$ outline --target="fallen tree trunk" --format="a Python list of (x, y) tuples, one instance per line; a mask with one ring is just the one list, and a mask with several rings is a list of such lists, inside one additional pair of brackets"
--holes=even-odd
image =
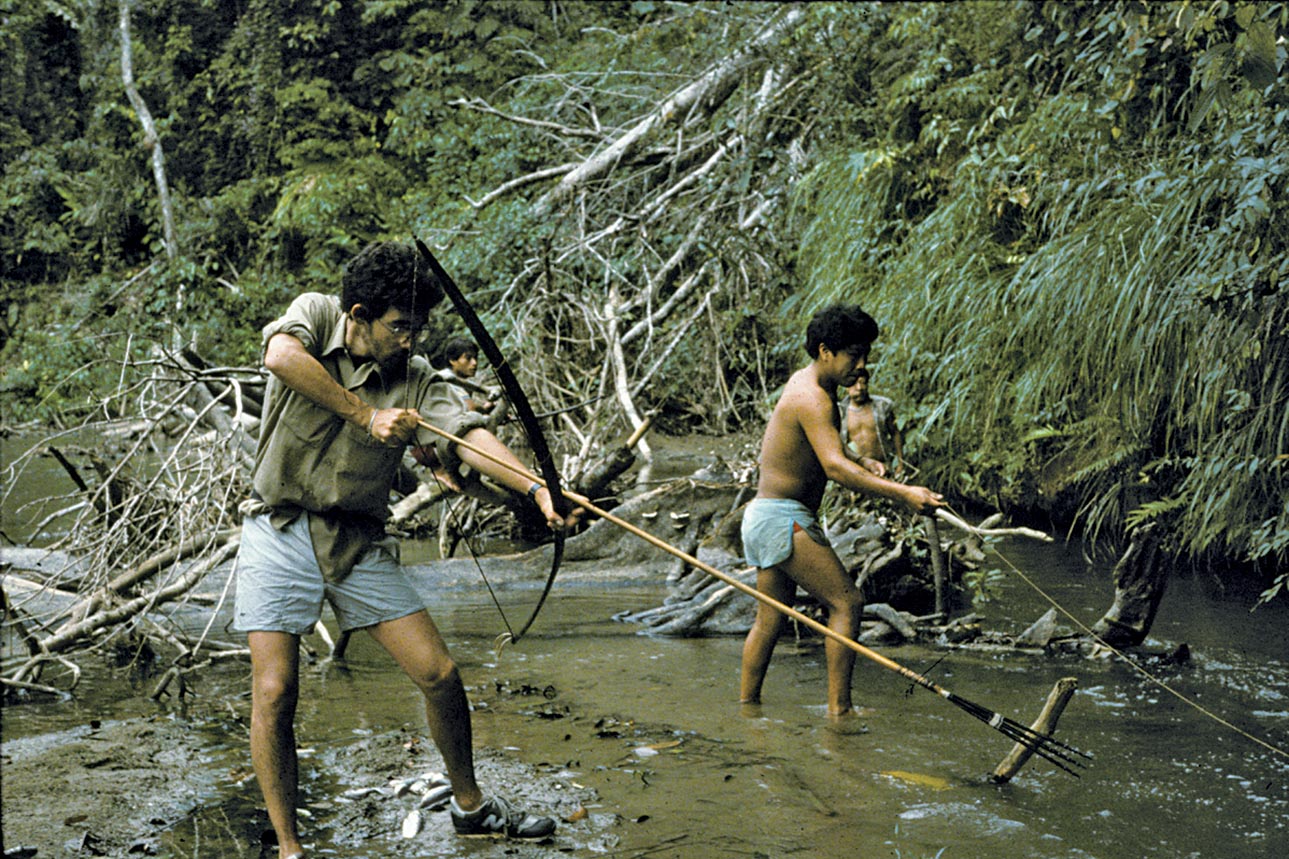
[(1139, 646), (1148, 635), (1164, 595), (1168, 578), (1167, 558), (1161, 549), (1157, 531), (1153, 523), (1133, 531), (1130, 545), (1114, 568), (1115, 595), (1111, 607), (1093, 627), (1093, 632), (1105, 642), (1115, 647)]
[(239, 534), (240, 529), (230, 529), (218, 534), (195, 537), (175, 546), (170, 547), (154, 555), (112, 580), (71, 611), (73, 620), (80, 620), (96, 612), (109, 601), (155, 575), (167, 566), (175, 564), (185, 559), (221, 546)]
[(630, 159), (655, 132), (667, 125), (686, 118), (690, 111), (701, 105), (710, 113), (728, 98), (742, 74), (769, 60), (767, 50), (805, 18), (805, 9), (790, 6), (785, 13), (771, 23), (739, 52), (716, 63), (708, 71), (657, 106), (649, 115), (603, 150), (565, 175), (558, 184), (535, 202), (531, 208), (534, 218), (540, 220), (546, 217), (581, 187), (605, 175), (620, 163)]
[(112, 608), (102, 610), (77, 622), (65, 625), (54, 633), (37, 641), (40, 652), (14, 672), (11, 679), (24, 682), (36, 670), (42, 662), (57, 654), (79, 645), (83, 640), (136, 615), (178, 598), (193, 588), (212, 569), (235, 554), (240, 544), (240, 539), (230, 539), (213, 554), (195, 564), (178, 579), (157, 591), (139, 596)]

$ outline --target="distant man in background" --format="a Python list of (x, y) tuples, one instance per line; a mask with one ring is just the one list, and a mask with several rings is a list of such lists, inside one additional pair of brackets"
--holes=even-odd
[[(845, 454), (841, 439), (836, 397), (837, 387), (854, 385), (879, 332), (875, 320), (857, 306), (837, 305), (816, 313), (807, 328), (804, 346), (812, 362), (789, 378), (768, 422), (762, 441), (758, 490), (743, 516), (742, 533), (746, 560), (758, 569), (757, 585), (759, 592), (790, 605), (799, 584), (826, 608), (830, 630), (853, 640), (859, 628), (863, 599), (825, 535), (816, 516), (828, 479), (848, 488), (901, 502), (914, 512), (927, 512), (944, 504), (942, 496), (922, 486), (909, 486), (877, 476)], [(775, 645), (786, 624), (786, 616), (761, 602), (743, 649), (740, 695), (743, 703), (760, 703), (763, 681)], [(855, 652), (829, 638), (825, 642), (828, 683), (827, 713), (836, 720), (853, 715), (851, 684)]]
[[(424, 604), (400, 566), (397, 542), (385, 536), (389, 498), (406, 446), (416, 444), (420, 417), (507, 462), (520, 463), (483, 425), (483, 415), (467, 411), (436, 382), (427, 361), (410, 354), (442, 292), (410, 245), (385, 241), (367, 247), (346, 266), (340, 298), (308, 292), (263, 330), (264, 362), (271, 373), (253, 479), (254, 496), (243, 505), (243, 531), (238, 562), (234, 626), (247, 634), (252, 664), (251, 756), (283, 859), (305, 857), (296, 823), (298, 775), (294, 723), (299, 687), (299, 643), (319, 619), (324, 598), (330, 602), (342, 631), (366, 629), (423, 692), (430, 734), (443, 758), (454, 796), (450, 815), (458, 835), (542, 838), (555, 830), (553, 818), (526, 814), (499, 797), (482, 793), (474, 774), (470, 709), (460, 674)], [(470, 449), (436, 438), (432, 446), (412, 448), (423, 464), (453, 469), (461, 462), (533, 500), (553, 529), (565, 526), (546, 490)]]
[(869, 389), (870, 373), (866, 366), (860, 369), (853, 385), (849, 387), (840, 404), (842, 418), (840, 427), (843, 445), (857, 456), (859, 463), (880, 477), (885, 477), (888, 473), (897, 478), (902, 476), (904, 469), (901, 434), (897, 426), (893, 400), (871, 394)]
[(477, 349), (473, 341), (460, 337), (454, 337), (448, 341), (441, 353), (444, 365), (451, 373), (457, 385), (469, 393), (464, 397), (467, 408), (485, 414), (491, 412), (496, 405), (495, 399), (489, 397), (490, 392), (484, 387), (473, 381), (478, 369)]

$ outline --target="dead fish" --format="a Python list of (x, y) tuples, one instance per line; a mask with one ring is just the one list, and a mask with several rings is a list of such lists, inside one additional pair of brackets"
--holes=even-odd
[(389, 787), (392, 791), (394, 797), (401, 797), (409, 792), (416, 779), (407, 778), (405, 779), (391, 779), (389, 783)]
[(403, 820), (401, 828), (401, 834), (404, 839), (410, 839), (416, 836), (420, 832), (422, 824), (422, 816), (419, 810), (413, 808)]
[(885, 776), (937, 790), (947, 790), (952, 786), (947, 779), (935, 776), (905, 771), (894, 770), (880, 772)]
[(350, 799), (357, 799), (374, 794), (378, 794), (382, 792), (381, 788), (375, 787), (368, 786), (349, 789), (342, 792), (341, 796)]
[(451, 797), (453, 792), (450, 785), (439, 785), (432, 788), (425, 793), (418, 803), (419, 808), (434, 810), (441, 810), (447, 803)]

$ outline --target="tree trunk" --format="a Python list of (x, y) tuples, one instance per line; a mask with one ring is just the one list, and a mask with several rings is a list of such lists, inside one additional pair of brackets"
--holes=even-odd
[(1092, 631), (1109, 644), (1116, 647), (1140, 645), (1149, 633), (1166, 588), (1168, 573), (1165, 556), (1160, 548), (1156, 525), (1147, 525), (1133, 532), (1131, 544), (1117, 563), (1114, 571), (1115, 593), (1113, 604), (1094, 626)]
[(719, 61), (700, 77), (663, 102), (643, 120), (605, 149), (570, 172), (550, 191), (541, 197), (531, 209), (538, 220), (547, 216), (580, 187), (606, 174), (617, 165), (633, 156), (653, 133), (664, 126), (685, 118), (691, 110), (701, 105), (710, 113), (728, 98), (741, 74), (765, 61), (765, 51), (805, 17), (805, 9), (791, 6), (783, 15), (769, 25), (740, 51)]
[[(150, 150), (154, 178), (157, 186), (163, 225), (163, 239), (167, 258), (172, 262), (178, 257), (173, 211), (165, 172), (164, 155), (151, 113), (135, 86), (132, 64), (129, 9), (129, 0), (120, 0), (121, 66), (123, 81), (129, 101), (138, 116), (144, 131), (144, 144)], [(176, 295), (174, 323), (177, 327), (183, 316), (185, 301), (184, 291), (181, 284)]]

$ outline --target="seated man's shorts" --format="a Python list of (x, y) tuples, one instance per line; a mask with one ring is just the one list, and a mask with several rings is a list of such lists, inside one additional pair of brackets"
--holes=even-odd
[(315, 557), (306, 513), (279, 531), (272, 526), (269, 514), (246, 517), (243, 523), (241, 544), (237, 561), (237, 578), (233, 628), (241, 632), (271, 631), (302, 635), (310, 634), (320, 617), (324, 599), (330, 603), (342, 632), (362, 628), (413, 614), (426, 606), (414, 588), (390, 548), (377, 543), (357, 563), (350, 574), (338, 582), (325, 582)]
[(812, 540), (824, 546), (830, 545), (813, 511), (801, 502), (792, 499), (756, 498), (748, 504), (743, 516), (741, 532), (746, 563), (762, 569), (775, 567), (791, 556), (793, 549), (793, 535), (795, 530), (804, 530)]

